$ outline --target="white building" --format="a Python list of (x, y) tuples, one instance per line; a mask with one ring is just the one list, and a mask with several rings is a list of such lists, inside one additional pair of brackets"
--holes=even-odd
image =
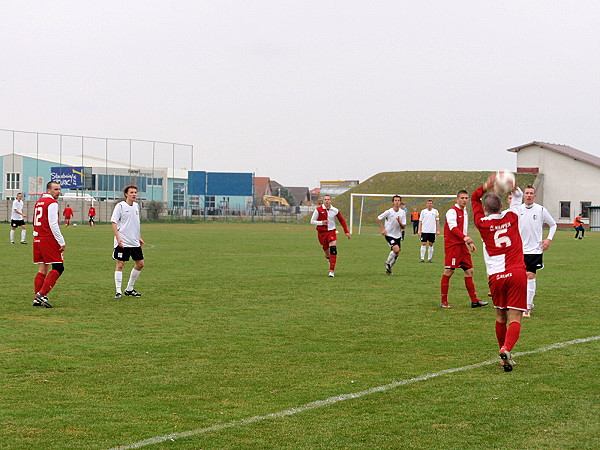
[(600, 205), (600, 158), (568, 146), (535, 141), (530, 143), (506, 150), (517, 154), (517, 173), (533, 173), (537, 174), (535, 185), (537, 192), (537, 202), (545, 206), (553, 217), (561, 224), (572, 224), (576, 215), (583, 213), (583, 217), (588, 218), (586, 206), (595, 205)]

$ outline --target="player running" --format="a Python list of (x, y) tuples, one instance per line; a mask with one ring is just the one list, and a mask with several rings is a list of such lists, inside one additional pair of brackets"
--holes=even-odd
[[(393, 207), (384, 212), (377, 217), (377, 221), (382, 234), (390, 246), (391, 250), (385, 263), (386, 271), (387, 275), (393, 275), (392, 270), (393, 265), (395, 264), (401, 250), (401, 242), (406, 224), (406, 212), (402, 208), (401, 197), (396, 194), (393, 198)], [(383, 225), (382, 220), (385, 220), (385, 226)]]
[[(43, 306), (51, 308), (47, 295), (55, 285), (58, 279), (64, 271), (63, 255), (66, 245), (59, 227), (59, 209), (57, 200), (61, 193), (59, 184), (52, 181), (46, 184), (47, 192), (41, 196), (34, 206), (33, 257), (34, 264), (38, 264), (38, 272), (34, 280), (34, 286), (35, 294), (33, 306)], [(48, 272), (48, 266), (52, 265), (52, 270)]]
[(527, 278), (524, 261), (522, 240), (519, 230), (519, 220), (520, 206), (523, 194), (521, 190), (515, 186), (509, 210), (501, 211), (502, 205), (500, 197), (493, 192), (489, 192), (482, 198), (489, 187), (493, 186), (495, 173), (489, 176), (484, 185), (480, 187), (472, 194), (471, 199), (474, 215), (475, 225), (479, 231), (483, 240), (484, 250), (484, 257), (494, 306), (496, 310), (496, 322), (495, 327), (497, 340), (500, 348), (499, 354), (504, 371), (508, 372), (512, 370), (515, 363), (512, 359), (511, 352), (520, 336), (522, 315), (527, 309)]
[(315, 209), (311, 218), (311, 224), (316, 226), (319, 241), (322, 246), (326, 259), (328, 259), (330, 267), (329, 272), (329, 277), (335, 277), (334, 271), (337, 259), (337, 242), (335, 218), (337, 218), (344, 230), (344, 232), (348, 239), (351, 237), (345, 220), (337, 208), (331, 206), (331, 196), (327, 194), (323, 196), (323, 204)]

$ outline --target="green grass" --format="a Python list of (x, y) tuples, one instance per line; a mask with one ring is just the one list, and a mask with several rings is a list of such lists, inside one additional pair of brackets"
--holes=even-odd
[[(382, 274), (388, 249), (382, 237), (366, 235), (340, 240), (337, 276), (331, 280), (312, 226), (273, 224), (211, 224), (143, 225), (146, 265), (136, 286), (143, 298), (114, 300), (111, 228), (105, 226), (63, 229), (67, 240), (66, 271), (50, 295), (53, 309), (31, 307), (33, 267), (30, 246), (1, 244), (7, 265), (0, 283), (3, 301), (0, 317), (0, 440), (2, 448), (108, 448), (168, 434), (194, 430), (285, 410), (336, 395), (357, 392), (396, 381), (485, 361), (496, 356), (493, 309), (470, 309), (461, 273), (451, 279), (451, 311), (438, 309), (443, 245), (438, 241), (433, 264), (420, 264), (417, 238), (408, 234), (393, 278)], [(600, 448), (598, 364), (599, 340), (519, 357), (514, 372), (506, 374), (495, 364), (446, 375), (285, 417), (247, 424), (157, 444), (161, 448)], [(559, 231), (544, 259), (547, 268), (539, 273), (537, 308), (525, 324), (515, 351), (529, 351), (559, 342), (599, 335), (599, 233), (588, 233), (585, 240), (574, 240), (571, 232)], [(487, 290), (481, 251), (475, 257), (477, 289), (484, 298)], [(510, 430), (510, 441), (502, 438)]]

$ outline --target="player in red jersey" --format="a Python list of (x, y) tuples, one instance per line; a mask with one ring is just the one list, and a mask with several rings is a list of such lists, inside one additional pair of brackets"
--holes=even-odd
[(334, 273), (337, 257), (337, 242), (335, 218), (337, 218), (343, 228), (348, 240), (351, 237), (345, 220), (339, 210), (331, 205), (331, 196), (327, 194), (323, 196), (323, 204), (315, 209), (311, 219), (311, 224), (315, 225), (318, 232), (318, 239), (325, 253), (325, 256), (329, 261), (330, 266), (329, 277), (334, 277)]
[(89, 209), (88, 213), (89, 219), (89, 224), (90, 226), (94, 226), (95, 225), (95, 221), (96, 211), (95, 207), (91, 206)]
[[(35, 296), (33, 305), (51, 308), (47, 295), (54, 286), (64, 270), (63, 255), (66, 245), (59, 227), (59, 210), (57, 200), (61, 193), (59, 184), (51, 181), (46, 186), (47, 192), (41, 196), (34, 206), (34, 232), (33, 259), (35, 264), (38, 264), (38, 272), (34, 280)], [(52, 270), (48, 271), (49, 265), (52, 265)]]
[(503, 369), (507, 372), (512, 370), (514, 363), (510, 353), (520, 336), (522, 315), (527, 309), (527, 278), (524, 261), (523, 247), (519, 227), (520, 206), (523, 196), (522, 191), (515, 186), (513, 193), (509, 210), (501, 211), (502, 205), (500, 197), (495, 192), (489, 192), (484, 196), (489, 187), (493, 186), (495, 174), (491, 174), (484, 185), (480, 187), (473, 193), (471, 198), (475, 222), (483, 240), (484, 246), (484, 255), (488, 277), (488, 281), (496, 311), (496, 335), (500, 350), (500, 356)]
[(440, 306), (443, 308), (452, 308), (448, 303), (448, 294), (450, 279), (458, 267), (464, 270), (464, 282), (471, 301), (471, 308), (486, 306), (488, 302), (481, 301), (477, 298), (475, 286), (473, 280), (474, 270), (470, 252), (475, 252), (476, 249), (472, 238), (467, 235), (468, 227), (468, 214), (466, 208), (469, 200), (468, 191), (461, 190), (457, 193), (456, 204), (447, 211), (444, 231), (445, 269), (441, 281), (441, 299)]
[(71, 219), (74, 215), (73, 209), (68, 205), (67, 205), (63, 212), (63, 216), (65, 217), (66, 228), (70, 226), (70, 221)]

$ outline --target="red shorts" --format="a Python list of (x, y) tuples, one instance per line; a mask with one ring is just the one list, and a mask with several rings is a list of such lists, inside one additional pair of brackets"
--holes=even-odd
[(60, 246), (52, 235), (48, 237), (35, 237), (33, 244), (33, 260), (35, 264), (42, 264), (63, 263), (63, 254), (60, 250)]
[(329, 230), (331, 231), (322, 232), (318, 232), (318, 239), (324, 250), (327, 250), (329, 247), (329, 242), (338, 240), (337, 239), (337, 237), (336, 230)]
[(488, 281), (492, 296), (494, 307), (501, 309), (513, 309), (527, 311), (527, 275), (525, 269), (515, 269), (515, 270), (503, 272), (489, 276)]
[(465, 245), (453, 245), (445, 248), (445, 268), (450, 269), (462, 268), (464, 270), (473, 268), (472, 258), (467, 246)]

